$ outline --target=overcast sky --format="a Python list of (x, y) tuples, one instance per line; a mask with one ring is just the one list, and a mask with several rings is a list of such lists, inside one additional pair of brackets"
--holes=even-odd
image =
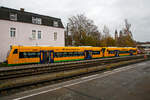
[(68, 20), (68, 18), (74, 15), (79, 14), (85, 14), (88, 18), (93, 20), (95, 24), (99, 27), (99, 28), (101, 32), (104, 25), (108, 26), (112, 35), (114, 34), (115, 29), (118, 29), (118, 31), (123, 28), (124, 23), (124, 19), (126, 18), (132, 26), (131, 25), (131, 30), (133, 34), (135, 40), (140, 41), (150, 41), (150, 0), (0, 0), (0, 6), (2, 6), (16, 9), (25, 8), (25, 11), (37, 13), (39, 14), (51, 16), (61, 18), (63, 22), (64, 26), (65, 26)]

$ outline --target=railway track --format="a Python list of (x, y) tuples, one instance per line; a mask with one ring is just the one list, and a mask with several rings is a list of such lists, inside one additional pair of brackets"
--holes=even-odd
[(59, 64), (55, 64), (44, 66), (38, 66), (27, 68), (23, 68), (8, 70), (1, 70), (0, 73), (0, 91), (6, 91), (17, 88), (18, 87), (23, 87), (36, 84), (40, 84), (45, 82), (54, 80), (58, 79), (62, 79), (68, 77), (77, 76), (83, 74), (89, 73), (91, 72), (98, 71), (106, 69), (114, 68), (118, 66), (125, 65), (137, 62), (144, 61), (143, 55), (141, 56), (135, 56), (129, 57), (115, 58), (96, 60), (83, 61), (68, 63)]
[(95, 60), (81, 61), (73, 63), (56, 64), (55, 64), (43, 66), (37, 66), (39, 65), (32, 67), (24, 67), (22, 69), (20, 65), (20, 68), (14, 69), (4, 70), (0, 70), (0, 80), (6, 80), (12, 78), (10, 79), (15, 78), (16, 78), (28, 76), (41, 74), (44, 73), (49, 73), (61, 71), (74, 69), (86, 67), (85, 66), (91, 67), (90, 66), (104, 65), (105, 64), (113, 63), (126, 60), (135, 59), (141, 58), (143, 56), (134, 56), (130, 57), (124, 57), (120, 59), (120, 57), (118, 58), (101, 59), (100, 60), (98, 59)]

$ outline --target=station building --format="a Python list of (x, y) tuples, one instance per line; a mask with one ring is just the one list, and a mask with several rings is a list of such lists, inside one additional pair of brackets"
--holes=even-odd
[(12, 9), (4, 7), (0, 7), (0, 62), (4, 62), (5, 61), (10, 49), (12, 45), (23, 46), (63, 46), (65, 45), (64, 40), (65, 42), (64, 35), (64, 27), (62, 23), (61, 19), (48, 16), (27, 12), (22, 8), (20, 10)]

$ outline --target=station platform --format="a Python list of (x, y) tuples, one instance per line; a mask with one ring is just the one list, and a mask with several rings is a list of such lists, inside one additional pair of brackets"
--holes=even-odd
[(127, 66), (97, 74), (73, 80), (44, 87), (15, 94), (4, 97), (0, 97), (1, 100), (150, 100), (150, 73), (150, 61), (146, 61), (144, 62), (135, 64)]

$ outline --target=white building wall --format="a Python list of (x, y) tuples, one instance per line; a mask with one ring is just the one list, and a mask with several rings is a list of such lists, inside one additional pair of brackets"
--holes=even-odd
[[(40, 25), (31, 24), (18, 22), (4, 20), (0, 20), (0, 62), (2, 62), (6, 60), (6, 57), (10, 47), (10, 45), (14, 45), (29, 46), (37, 46), (35, 45), (42, 46), (63, 46), (65, 45), (64, 41), (64, 29), (62, 28), (57, 28), (48, 26)], [(14, 37), (10, 37), (10, 28), (16, 28), (16, 36)], [(29, 37), (32, 37), (32, 30), (36, 30), (36, 39), (34, 40), (29, 39)], [(41, 39), (38, 39), (37, 36), (37, 31), (41, 31)], [(57, 32), (57, 40), (54, 40), (54, 32)]]

